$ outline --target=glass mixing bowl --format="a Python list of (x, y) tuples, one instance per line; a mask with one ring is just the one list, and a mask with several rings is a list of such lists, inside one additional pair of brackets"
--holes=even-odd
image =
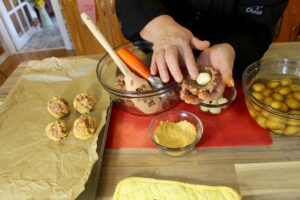
[(225, 89), (222, 98), (220, 98), (216, 100), (210, 101), (206, 101), (202, 102), (199, 104), (199, 108), (201, 112), (208, 115), (213, 116), (219, 115), (223, 113), (227, 110), (228, 110), (232, 102), (236, 99), (237, 93), (236, 88), (234, 87), (225, 87)]
[(245, 69), (242, 76), (243, 90), (247, 107), (250, 115), (254, 118), (258, 125), (276, 134), (291, 135), (300, 135), (300, 59), (291, 59), (283, 58), (281, 59), (263, 59), (253, 63)]
[[(114, 103), (120, 105), (123, 109), (129, 113), (137, 115), (150, 115), (160, 113), (164, 111), (168, 110), (174, 106), (180, 101), (179, 88), (178, 84), (174, 81), (170, 81), (169, 83), (165, 84), (160, 88), (147, 91), (135, 92), (137, 91), (126, 91), (124, 84), (124, 80), (122, 83), (122, 75), (119, 69), (110, 56), (107, 53), (99, 62), (97, 68), (97, 76), (99, 81), (106, 91), (108, 91)], [(127, 48), (132, 52), (140, 59), (141, 59), (146, 66), (150, 66), (151, 61), (152, 53), (145, 53), (130, 43), (119, 47), (119, 48), (123, 47)], [(159, 105), (157, 109), (154, 109), (150, 111), (146, 110), (142, 107), (138, 107), (138, 102), (146, 102), (151, 104), (152, 100), (158, 101)], [(115, 51), (117, 51), (117, 47)]]

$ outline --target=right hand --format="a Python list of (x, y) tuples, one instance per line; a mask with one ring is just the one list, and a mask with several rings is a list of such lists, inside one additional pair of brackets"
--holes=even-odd
[(182, 82), (183, 76), (178, 61), (180, 55), (185, 63), (188, 72), (191, 78), (194, 80), (196, 79), (199, 72), (195, 60), (192, 49), (203, 50), (207, 49), (210, 45), (208, 41), (202, 41), (195, 37), (193, 35), (189, 30), (183, 27), (174, 21), (170, 16), (166, 15), (162, 15), (157, 17), (152, 20), (144, 27), (140, 33), (142, 38), (153, 43), (153, 53), (150, 70), (152, 75), (156, 75), (158, 71), (163, 82), (167, 82), (170, 80), (169, 73), (171, 74), (176, 82)]
[(226, 85), (229, 87), (233, 87), (234, 85), (234, 81), (232, 75), (233, 68), (235, 56), (235, 52), (233, 47), (230, 44), (226, 43), (221, 43), (212, 46), (201, 53), (199, 58), (197, 62), (198, 65), (202, 66), (211, 67), (220, 72), (221, 76), (216, 79), (217, 83), (217, 86), (214, 92), (210, 93), (206, 92), (204, 92), (198, 95), (198, 97), (204, 100), (213, 100), (218, 98), (222, 96)]

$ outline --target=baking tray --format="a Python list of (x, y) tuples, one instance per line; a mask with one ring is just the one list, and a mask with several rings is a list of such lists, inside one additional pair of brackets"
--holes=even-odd
[(90, 175), (88, 180), (85, 185), (85, 190), (75, 199), (80, 200), (95, 200), (97, 195), (99, 180), (100, 180), (101, 170), (103, 158), (107, 136), (109, 126), (111, 117), (112, 107), (113, 105), (112, 100), (107, 111), (106, 122), (99, 135), (97, 143), (97, 149), (96, 151), (98, 155), (98, 159), (95, 163), (93, 167)]

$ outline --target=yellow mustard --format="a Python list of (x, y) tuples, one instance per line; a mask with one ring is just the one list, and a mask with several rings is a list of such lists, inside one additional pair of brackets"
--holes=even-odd
[(197, 135), (196, 129), (195, 129), (194, 125), (186, 120), (181, 121), (177, 122), (176, 123), (168, 121), (161, 121), (160, 123), (155, 130), (155, 138), (157, 142), (161, 145), (172, 148), (180, 148), (190, 144), (196, 139)]

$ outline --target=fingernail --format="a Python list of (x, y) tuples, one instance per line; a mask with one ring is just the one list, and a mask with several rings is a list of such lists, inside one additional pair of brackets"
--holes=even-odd
[(169, 82), (169, 78), (167, 77), (161, 77), (162, 81), (165, 83)]
[(192, 80), (196, 80), (198, 75), (199, 74), (192, 74), (191, 77)]
[(182, 82), (183, 78), (182, 75), (176, 75), (178, 76), (174, 77), (175, 81), (179, 83)]
[(234, 80), (231, 78), (225, 78), (224, 81), (228, 87), (234, 87), (235, 83), (234, 85)]
[(151, 75), (156, 75), (154, 68), (155, 67), (150, 67), (150, 71)]

